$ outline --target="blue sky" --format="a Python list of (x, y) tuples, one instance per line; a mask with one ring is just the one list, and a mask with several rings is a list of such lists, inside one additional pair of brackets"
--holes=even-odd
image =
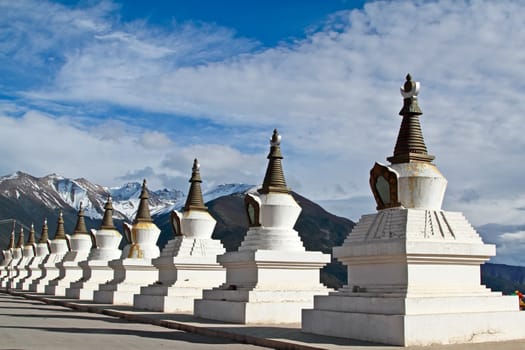
[[(517, 227), (524, 224), (525, 190), (521, 180), (524, 170), (525, 52), (521, 49), (525, 41), (525, 10), (521, 1), (342, 1), (80, 1), (75, 1), (0, 0), (0, 147), (0, 175), (20, 170), (39, 176), (56, 172), (68, 177), (83, 177), (107, 187), (147, 178), (151, 187), (186, 188), (193, 157), (199, 157), (205, 187), (234, 182), (260, 184), (265, 170), (268, 139), (276, 126), (283, 136), (284, 165), (288, 183), (297, 192), (326, 204), (353, 220), (375, 208), (368, 186), (369, 168), (392, 154), (400, 119), (397, 114), (402, 104), (399, 88), (408, 72), (421, 83), (422, 126), (429, 151), (449, 182), (444, 209), (463, 211), (475, 225), (493, 224)], [(525, 256), (525, 232), (516, 229), (493, 237), (508, 256)]]

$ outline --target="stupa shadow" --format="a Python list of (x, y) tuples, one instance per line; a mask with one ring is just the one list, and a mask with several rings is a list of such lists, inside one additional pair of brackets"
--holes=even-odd
[(232, 326), (229, 323), (228, 326), (217, 328), (224, 332), (234, 333), (241, 333), (248, 336), (252, 336), (261, 338), (290, 341), (294, 341), (311, 344), (326, 344), (346, 346), (375, 347), (381, 347), (382, 349), (386, 347), (399, 348), (394, 346), (351, 339), (325, 336), (301, 332), (300, 328), (281, 326), (252, 325), (248, 326), (244, 325)]
[(40, 327), (18, 326), (3, 326), (3, 328), (23, 329), (41, 331), (61, 333), (86, 334), (95, 334), (116, 335), (141, 337), (151, 339), (157, 339), (181, 341), (190, 343), (215, 344), (231, 344), (236, 342), (226, 339), (213, 337), (213, 338), (182, 331), (167, 329), (160, 331), (154, 331), (130, 329), (108, 328), (77, 328), (55, 327)]

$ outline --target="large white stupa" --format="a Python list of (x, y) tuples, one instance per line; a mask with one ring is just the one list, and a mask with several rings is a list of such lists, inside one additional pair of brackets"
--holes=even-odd
[(240, 323), (259, 323), (274, 324), (299, 322), (302, 308), (312, 307), (314, 294), (327, 294), (329, 290), (320, 283), (320, 270), (330, 259), (329, 255), (316, 251), (306, 251), (298, 234), (293, 228), (300, 213), (301, 209), (289, 192), (285, 180), (281, 162), (283, 157), (280, 148), (281, 137), (275, 129), (270, 143), (271, 143), (268, 166), (262, 187), (258, 191), (258, 195), (247, 194), (245, 198), (246, 214), (248, 215), (250, 227), (238, 251), (226, 253), (217, 257), (218, 262), (226, 268), (226, 282), (215, 288), (204, 291), (202, 299), (195, 300), (194, 315), (205, 318)]
[(495, 246), (483, 243), (480, 237), (461, 213), (441, 210), (447, 181), (432, 162), (434, 158), (428, 154), (422, 135), (419, 118), (422, 113), (417, 103), (419, 84), (408, 77), (400, 91), (405, 101), (400, 114), (403, 118), (393, 156), (389, 157), (390, 165), (375, 164), (370, 173), (370, 183), (379, 212), (363, 216), (341, 246), (333, 249), (333, 255), (348, 267), (348, 285), (328, 296), (316, 296), (313, 310), (303, 310), (302, 328), (305, 332), (405, 346), (495, 341), (525, 338), (525, 313), (519, 313), (517, 296), (503, 296), (498, 292), (492, 292), (480, 283), (480, 265), (495, 255)]
[(157, 281), (158, 277), (158, 269), (152, 264), (152, 260), (160, 255), (160, 251), (156, 243), (160, 234), (160, 229), (154, 224), (150, 213), (148, 201), (149, 196), (146, 184), (146, 180), (144, 180), (140, 197), (139, 207), (134, 221), (132, 225), (125, 226), (125, 231), (130, 244), (123, 249), (122, 258), (110, 261), (109, 265), (114, 271), (112, 279), (106, 283), (100, 285), (98, 290), (94, 292), (94, 301), (97, 303), (104, 303), (124, 305), (133, 305), (133, 298), (134, 294), (139, 293), (141, 287)]
[(90, 252), (86, 260), (79, 262), (78, 265), (82, 270), (82, 277), (76, 281), (72, 282), (66, 290), (66, 297), (71, 298), (93, 300), (94, 290), (98, 290), (100, 284), (103, 284), (113, 279), (114, 271), (109, 265), (109, 261), (121, 258), (122, 251), (118, 248), (123, 237), (115, 227), (112, 219), (113, 209), (111, 197), (109, 197), (104, 206), (105, 210), (102, 222), (99, 230), (92, 230), (95, 246)]
[(175, 237), (167, 243), (160, 256), (152, 261), (159, 270), (159, 280), (146, 287), (142, 287), (140, 293), (134, 296), (134, 307), (141, 309), (166, 312), (193, 313), (194, 299), (202, 298), (202, 289), (215, 287), (225, 281), (225, 269), (217, 261), (217, 256), (226, 252), (220, 242), (211, 238), (216, 221), (209, 213), (204, 203), (201, 188), (200, 166), (196, 158), (192, 170), (191, 183), (187, 199), (182, 212), (173, 211), (171, 215), (172, 224)]

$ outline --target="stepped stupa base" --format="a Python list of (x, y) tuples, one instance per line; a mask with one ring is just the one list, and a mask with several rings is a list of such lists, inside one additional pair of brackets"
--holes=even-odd
[(58, 296), (66, 296), (66, 289), (70, 287), (71, 283), (77, 281), (82, 278), (83, 274), (83, 269), (79, 266), (79, 262), (85, 261), (89, 252), (68, 252), (61, 263), (58, 263), (57, 266), (60, 272), (59, 278), (52, 281), (49, 284), (45, 289), (46, 294)]
[(60, 273), (59, 269), (56, 267), (56, 263), (61, 262), (65, 254), (63, 254), (50, 254), (44, 262), (38, 267), (42, 270), (42, 274), (40, 278), (33, 280), (29, 288), (29, 291), (39, 293), (45, 293), (45, 289), (48, 284), (53, 280), (59, 277)]
[(98, 290), (100, 285), (108, 283), (113, 280), (114, 270), (108, 265), (108, 261), (102, 260), (89, 260), (78, 263), (83, 270), (83, 274), (82, 278), (70, 284), (70, 287), (66, 289), (65, 297), (83, 300), (93, 300), (95, 291)]
[(19, 281), (16, 285), (16, 289), (27, 291), (29, 290), (30, 286), (33, 282), (41, 277), (42, 277), (42, 271), (39, 267), (40, 264), (45, 257), (43, 257), (37, 256), (39, 257), (35, 257), (28, 267), (28, 276), (27, 276)]
[(154, 311), (178, 313), (194, 313), (194, 300), (202, 298), (203, 290), (217, 286), (225, 282), (226, 270), (216, 262), (217, 254), (224, 253), (224, 249), (219, 241), (206, 238), (191, 238), (183, 236), (179, 236), (169, 241), (159, 258), (154, 259), (153, 264), (159, 269), (159, 282), (141, 288), (140, 294), (135, 295), (133, 304), (135, 308)]
[(353, 296), (320, 296), (315, 298), (315, 309), (303, 310), (302, 331), (309, 333), (403, 346), (426, 346), (438, 344), (453, 344), (511, 340), (524, 338), (523, 325), (525, 321), (525, 312), (519, 312), (517, 298), (513, 296), (501, 296), (498, 292), (483, 296), (417, 297), (410, 298), (377, 296), (373, 297)]
[(328, 262), (330, 256), (317, 252), (265, 250), (251, 251), (230, 252), (218, 257), (219, 262), (227, 268), (227, 282), (217, 288), (203, 291), (203, 298), (195, 300), (194, 311), (195, 316), (222, 321), (248, 324), (255, 323), (276, 324), (301, 322), (301, 309), (313, 307), (313, 301), (314, 295), (326, 295), (331, 291), (319, 282), (319, 269)]
[[(177, 282), (169, 282), (164, 285), (159, 282), (141, 288), (140, 294), (135, 295), (133, 306), (139, 309), (164, 312), (183, 313), (193, 313), (194, 309), (194, 300), (202, 297), (204, 289), (219, 285), (224, 282), (226, 272), (220, 265), (213, 263), (209, 257), (203, 258), (197, 258), (193, 257), (184, 259), (171, 258), (172, 262), (172, 275), (177, 277)], [(170, 270), (163, 269), (161, 274), (169, 274)]]
[[(192, 314), (194, 309), (194, 300), (202, 297), (202, 288), (182, 288), (171, 288), (171, 291), (165, 291), (157, 295), (151, 294), (144, 295), (142, 294), (135, 294), (134, 299), (133, 306), (138, 309), (171, 313), (185, 313)], [(175, 295), (164, 295), (170, 293), (175, 293)], [(154, 293), (151, 289), (147, 292)]]
[(94, 302), (97, 303), (123, 305), (133, 305), (133, 299), (134, 295), (139, 293), (141, 287), (155, 282), (158, 278), (158, 269), (152, 265), (151, 259), (141, 259), (127, 258), (129, 259), (111, 261), (109, 265), (114, 271), (114, 276), (113, 280), (105, 284), (100, 285), (99, 289), (94, 292)]

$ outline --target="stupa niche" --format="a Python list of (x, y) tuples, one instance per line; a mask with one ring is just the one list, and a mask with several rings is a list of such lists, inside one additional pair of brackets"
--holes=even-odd
[(159, 269), (159, 280), (149, 286), (141, 288), (140, 294), (134, 296), (134, 307), (148, 310), (168, 312), (189, 313), (193, 312), (194, 299), (201, 297), (203, 289), (218, 285), (225, 281), (225, 269), (216, 262), (217, 256), (225, 251), (220, 241), (211, 238), (216, 222), (214, 218), (210, 215), (204, 203), (201, 188), (200, 165), (195, 158), (192, 170), (191, 183), (187, 199), (182, 214), (174, 210), (171, 215), (173, 230), (175, 237), (167, 243), (159, 258), (154, 259), (153, 264)]
[(149, 195), (145, 179), (141, 190), (139, 207), (134, 221), (132, 225), (126, 224), (124, 229), (130, 244), (123, 249), (122, 258), (114, 260), (109, 262), (109, 266), (114, 270), (113, 279), (104, 284), (100, 285), (98, 290), (94, 292), (94, 301), (98, 303), (106, 303), (124, 305), (133, 305), (133, 296), (140, 291), (140, 287), (147, 285), (156, 281), (158, 277), (158, 269), (152, 265), (152, 260), (160, 255), (160, 251), (156, 243), (160, 234), (160, 229), (154, 224), (150, 214), (148, 202)]
[(68, 288), (72, 282), (76, 281), (82, 277), (82, 270), (78, 263), (85, 260), (86, 260), (92, 248), (92, 240), (91, 236), (87, 230), (84, 217), (84, 210), (81, 203), (78, 211), (76, 227), (72, 235), (69, 239), (71, 249), (66, 254), (62, 260), (56, 264), (59, 271), (59, 276), (48, 283), (45, 289), (45, 293), (47, 294), (59, 296), (65, 296), (66, 288)]
[(293, 228), (301, 210), (289, 192), (282, 168), (282, 156), (280, 148), (281, 137), (275, 129), (270, 144), (269, 162), (262, 187), (258, 191), (258, 195), (248, 194), (245, 198), (245, 205), (250, 227), (238, 251), (226, 253), (217, 257), (217, 261), (226, 268), (226, 282), (216, 288), (204, 290), (202, 299), (195, 300), (194, 315), (205, 318), (240, 323), (264, 323), (271, 324), (300, 322), (301, 308), (312, 307), (314, 294), (328, 294), (328, 289), (319, 282), (320, 276), (319, 271), (330, 259), (328, 255), (320, 252), (306, 251), (297, 232)]
[(422, 113), (417, 103), (418, 85), (409, 75), (401, 91), (405, 103), (400, 113), (403, 118), (393, 157), (387, 158), (392, 164), (388, 166), (376, 163), (370, 174), (370, 185), (377, 203), (378, 213), (364, 215), (340, 247), (333, 248), (333, 255), (348, 267), (348, 285), (327, 296), (315, 296), (314, 309), (303, 311), (302, 328), (305, 332), (404, 346), (477, 342), (507, 340), (525, 337), (522, 326), (525, 322), (525, 314), (520, 312), (515, 296), (503, 296), (498, 292), (492, 292), (480, 283), (480, 265), (495, 255), (495, 246), (483, 243), (480, 237), (461, 213), (444, 211), (441, 208), (447, 182), (432, 161), (435, 157), (428, 155), (418, 118)]
[(42, 271), (42, 275), (37, 279), (33, 280), (29, 288), (30, 291), (40, 293), (45, 293), (45, 288), (49, 283), (49, 282), (58, 277), (60, 272), (56, 265), (57, 263), (61, 262), (66, 254), (69, 250), (69, 241), (64, 229), (63, 213), (60, 211), (54, 238), (50, 243), (50, 253), (41, 263), (39, 267)]
[(113, 223), (113, 209), (111, 197), (109, 196), (104, 208), (105, 209), (103, 219), (99, 230), (92, 230), (95, 246), (90, 252), (86, 260), (79, 262), (79, 266), (82, 270), (82, 277), (77, 281), (71, 283), (70, 287), (66, 289), (66, 297), (87, 300), (92, 300), (94, 295), (94, 291), (98, 289), (99, 285), (105, 283), (113, 278), (114, 272), (112, 268), (108, 265), (110, 260), (119, 259), (122, 253), (119, 247), (122, 237), (118, 230), (115, 227)]

